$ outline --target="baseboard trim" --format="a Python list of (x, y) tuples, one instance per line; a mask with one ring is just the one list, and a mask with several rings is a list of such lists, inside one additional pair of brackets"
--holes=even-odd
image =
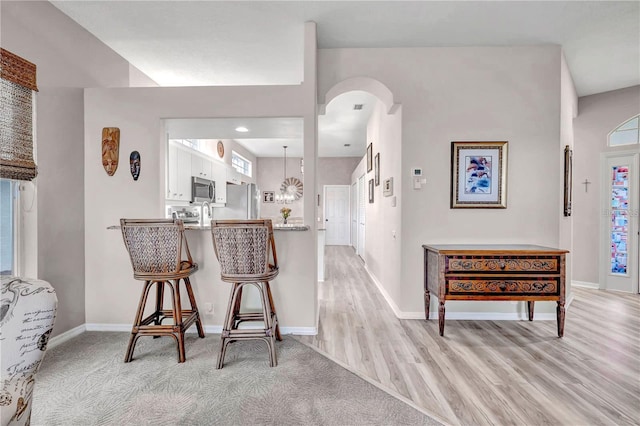
[[(397, 318), (402, 319), (419, 319), (414, 316), (415, 313), (401, 311), (397, 305), (390, 296), (386, 290), (375, 276), (370, 270), (365, 262), (363, 266), (370, 278), (376, 286), (381, 293), (385, 300), (392, 310)], [(425, 317), (423, 313), (421, 318)]]
[(599, 283), (586, 282), (582, 281), (572, 281), (571, 284), (572, 286), (579, 287), (595, 289), (600, 289), (600, 287)]
[[(88, 323), (83, 326), (86, 326), (86, 331), (122, 332), (130, 332), (132, 327), (131, 324), (112, 324)], [(317, 335), (317, 327), (280, 327), (281, 334), (306, 335)], [(222, 334), (222, 325), (208, 325), (204, 327), (205, 333), (216, 334)], [(197, 331), (196, 327), (192, 326), (187, 331), (187, 333), (196, 333)]]
[(59, 345), (81, 334), (86, 331), (86, 324), (82, 324), (82, 325), (75, 327), (60, 334), (51, 338), (48, 343), (47, 346), (49, 349), (54, 348)]
[[(508, 320), (513, 321), (528, 320), (528, 314), (525, 312), (512, 312), (508, 313), (494, 312), (458, 312), (447, 310), (446, 317), (447, 320), (489, 320), (504, 321)], [(424, 312), (413, 312), (401, 311), (397, 305), (391, 298), (386, 290), (365, 264), (364, 269), (383, 296), (385, 300), (392, 310), (398, 319), (424, 319)], [(557, 320), (556, 312), (550, 313), (544, 313), (534, 313), (534, 320)], [(438, 314), (437, 310), (431, 309), (429, 319), (438, 319)], [(573, 294), (564, 306), (567, 310), (573, 299)]]

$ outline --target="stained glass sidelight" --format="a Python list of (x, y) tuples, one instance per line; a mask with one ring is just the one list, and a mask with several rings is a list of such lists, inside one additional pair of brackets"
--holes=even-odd
[(611, 268), (611, 272), (615, 274), (627, 274), (627, 263), (628, 259), (627, 244), (629, 233), (629, 185), (630, 179), (628, 166), (613, 166), (611, 170)]

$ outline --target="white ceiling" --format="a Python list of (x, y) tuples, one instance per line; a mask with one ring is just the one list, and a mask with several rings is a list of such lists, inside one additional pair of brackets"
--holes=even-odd
[[(630, 1), (315, 1), (52, 1), (53, 4), (162, 86), (296, 84), (302, 80), (304, 21), (316, 21), (319, 48), (365, 47), (403, 47), (558, 44), (562, 46), (579, 96), (583, 96), (640, 84), (640, 1)], [(330, 122), (330, 103), (326, 117), (320, 119), (320, 153), (325, 142), (335, 141), (330, 153), (349, 140), (358, 145), (365, 135), (348, 136), (338, 122)], [(361, 128), (361, 124), (348, 120), (345, 115), (357, 100), (354, 93), (348, 100), (335, 99), (347, 110), (334, 114), (347, 127)], [(364, 114), (351, 116), (356, 119)]]
[[(281, 157), (284, 151), (282, 146), (287, 145), (287, 156), (303, 157), (303, 120), (299, 118), (211, 118), (209, 119), (165, 119), (165, 128), (171, 139), (233, 139), (258, 157)], [(319, 148), (317, 153), (321, 157), (358, 157), (363, 156), (366, 148), (366, 127), (377, 98), (369, 93), (360, 91), (352, 91), (339, 96), (327, 105), (325, 114), (318, 117)], [(245, 126), (249, 131), (244, 134), (234, 130), (239, 126)], [(362, 104), (362, 110), (354, 110), (354, 104)]]
[[(165, 119), (165, 129), (171, 139), (233, 139), (258, 157), (282, 157), (284, 152), (283, 145), (287, 146), (287, 155), (293, 157), (303, 157), (303, 118), (212, 118), (210, 119)], [(239, 126), (245, 126), (249, 131), (244, 134), (235, 130)]]

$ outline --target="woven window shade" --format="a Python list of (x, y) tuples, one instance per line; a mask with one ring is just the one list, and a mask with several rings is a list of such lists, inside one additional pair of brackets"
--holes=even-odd
[(33, 112), (32, 101), (33, 91), (37, 91), (36, 80), (36, 66), (12, 53), (0, 48), (0, 178), (23, 180), (33, 180), (38, 173), (33, 154), (33, 131), (32, 124)]

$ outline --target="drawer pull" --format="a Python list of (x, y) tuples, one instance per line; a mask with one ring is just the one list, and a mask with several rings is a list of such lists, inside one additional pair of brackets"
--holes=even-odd
[(498, 286), (501, 291), (505, 291), (507, 287), (505, 283), (500, 283)]
[(502, 260), (499, 264), (500, 269), (504, 270), (506, 267), (506, 263), (503, 261)]

